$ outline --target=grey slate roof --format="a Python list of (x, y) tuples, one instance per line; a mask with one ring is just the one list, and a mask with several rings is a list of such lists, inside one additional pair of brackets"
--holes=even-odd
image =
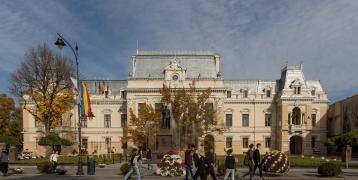
[(170, 62), (175, 56), (179, 64), (183, 69), (186, 69), (186, 78), (201, 78), (210, 79), (217, 78), (217, 74), (215, 68), (215, 54), (208, 52), (196, 52), (174, 53), (157, 53), (157, 54), (144, 51), (135, 56), (136, 61), (135, 68), (135, 72), (132, 72), (133, 75), (132, 78), (137, 78), (160, 79), (164, 79), (164, 70), (170, 63)]
[(87, 83), (88, 89), (90, 94), (95, 94), (95, 81), (96, 83), (97, 93), (99, 92), (98, 89), (99, 83), (101, 83), (101, 87), (104, 81), (107, 86), (108, 83), (110, 92), (114, 93), (118, 93), (121, 89), (125, 89), (126, 88), (128, 84), (127, 80), (82, 80)]
[(233, 94), (239, 94), (241, 89), (243, 90), (246, 89), (250, 92), (249, 93), (255, 92), (256, 93), (263, 93), (263, 90), (268, 87), (270, 87), (272, 92), (277, 92), (278, 88), (278, 81), (274, 80), (224, 80), (224, 86), (229, 88), (231, 89)]

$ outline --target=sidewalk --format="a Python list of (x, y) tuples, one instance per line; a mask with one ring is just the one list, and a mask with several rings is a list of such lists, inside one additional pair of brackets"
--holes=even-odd
[[(343, 172), (341, 176), (337, 178), (324, 178), (317, 175), (317, 169), (291, 169), (287, 174), (282, 176), (265, 173), (263, 174), (265, 179), (277, 179), (281, 180), (288, 179), (297, 179), (295, 180), (304, 179), (328, 179), (332, 180), (339, 179), (358, 179), (358, 169), (343, 169)], [(49, 175), (40, 175), (37, 170), (36, 166), (11, 166), (11, 168), (16, 167), (21, 167), (25, 169), (24, 174), (16, 174), (3, 178), (6, 179), (15, 179), (23, 177), (30, 177), (34, 178), (43, 177), (48, 177), (51, 179), (63, 178), (67, 179), (71, 177), (76, 177), (77, 166), (64, 166), (68, 170), (67, 176)], [(92, 176), (83, 176), (87, 179), (110, 179), (115, 177), (117, 179), (122, 179), (124, 176), (120, 175), (119, 164), (111, 164), (113, 165), (108, 165), (104, 168), (96, 168), (96, 175)], [(145, 179), (183, 179), (183, 177), (161, 177), (154, 174), (155, 170), (147, 170), (146, 165), (143, 165), (143, 169), (142, 169)], [(248, 171), (247, 169), (241, 169), (237, 169), (236, 173), (240, 176)], [(83, 170), (85, 175), (87, 173), (87, 168), (84, 166)], [(258, 173), (254, 176), (258, 179)], [(223, 179), (223, 177), (221, 178), (218, 179)], [(211, 179), (209, 175), (209, 179)], [(156, 169), (156, 167), (153, 168)]]

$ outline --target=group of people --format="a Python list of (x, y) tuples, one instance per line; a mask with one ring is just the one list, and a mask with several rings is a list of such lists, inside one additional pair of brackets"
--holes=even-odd
[[(214, 168), (215, 164), (215, 158), (214, 149), (210, 148), (209, 151), (205, 152), (205, 156), (200, 155), (193, 144), (190, 144), (185, 152), (184, 164), (186, 173), (185, 178), (186, 180), (189, 178), (189, 174), (190, 175), (192, 179), (196, 180), (199, 176), (201, 180), (206, 180), (209, 174), (213, 180), (214, 180), (218, 179), (216, 177)], [(196, 173), (193, 173), (193, 165), (195, 165), (196, 169)]]
[[(259, 169), (259, 175), (261, 180), (263, 180), (262, 173), (262, 164), (260, 156), (260, 152), (259, 150), (261, 146), (260, 142), (256, 145), (256, 149), (254, 149), (254, 144), (250, 144), (244, 160), (244, 164), (248, 166), (249, 170), (249, 171), (241, 176), (241, 180), (242, 179), (249, 175), (251, 180), (254, 178), (255, 173), (256, 169)], [(229, 175), (231, 175), (231, 179), (234, 180), (235, 178), (235, 166), (236, 162), (234, 156), (232, 155), (233, 149), (229, 149), (226, 151), (227, 155), (225, 159), (226, 174), (225, 175), (224, 180), (228, 179)]]

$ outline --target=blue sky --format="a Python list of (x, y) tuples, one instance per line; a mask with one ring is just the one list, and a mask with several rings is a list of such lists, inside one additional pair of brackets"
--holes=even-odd
[[(2, 0), (0, 6), (0, 92), (8, 93), (9, 77), (11, 72), (18, 68), (23, 58), (25, 50), (45, 42), (52, 46), (56, 38), (56, 32), (60, 32), (71, 42), (78, 42), (80, 50), (80, 65), (81, 72), (86, 78), (95, 79), (126, 79), (130, 68), (130, 56), (135, 53), (137, 39), (141, 50), (214, 50), (222, 56), (222, 71), (225, 79), (279, 79), (281, 66), (287, 62), (291, 64), (298, 64), (303, 63), (306, 79), (320, 79), (331, 100), (335, 101), (358, 93), (358, 1), (354, 0), (236, 0), (229, 1), (205, 0), (137, 0), (88, 0), (84, 1), (70, 0), (57, 1), (53, 0)], [(71, 51), (67, 48), (62, 51), (67, 57), (72, 57)], [(54, 47), (54, 51), (60, 51)]]

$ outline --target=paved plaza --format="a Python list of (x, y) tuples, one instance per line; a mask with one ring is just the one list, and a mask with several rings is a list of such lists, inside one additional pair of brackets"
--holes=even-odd
[[(5, 177), (0, 176), (0, 179), (7, 179), (30, 180), (37, 179), (35, 180), (62, 179), (86, 180), (113, 179), (123, 179), (123, 177), (120, 173), (119, 168), (119, 164), (115, 164), (113, 165), (109, 165), (104, 168), (96, 168), (96, 175), (92, 176), (86, 176), (88, 175), (80, 176), (76, 176), (76, 166), (69, 166), (65, 167), (68, 171), (68, 175), (64, 176), (54, 175), (45, 175), (39, 174), (35, 166), (22, 166), (25, 170), (25, 174), (15, 174)], [(276, 176), (268, 174), (264, 174), (265, 179), (277, 179), (281, 180), (290, 179), (297, 179), (295, 180), (302, 179), (328, 179), (332, 180), (337, 179), (358, 179), (358, 169), (343, 169), (343, 172), (341, 176), (337, 178), (327, 178), (319, 177), (317, 173), (317, 169), (291, 169), (289, 173), (284, 176)], [(155, 176), (153, 171), (149, 171), (144, 168), (143, 170), (144, 174), (144, 179), (185, 179), (182, 177), (163, 177)], [(240, 168), (236, 174), (242, 175), (244, 173), (248, 170)], [(86, 172), (86, 168), (84, 166), (84, 172)], [(257, 173), (256, 179), (259, 179)], [(219, 177), (219, 179), (223, 179), (223, 177)], [(137, 177), (132, 177), (133, 180)], [(211, 179), (209, 175), (208, 179)]]

